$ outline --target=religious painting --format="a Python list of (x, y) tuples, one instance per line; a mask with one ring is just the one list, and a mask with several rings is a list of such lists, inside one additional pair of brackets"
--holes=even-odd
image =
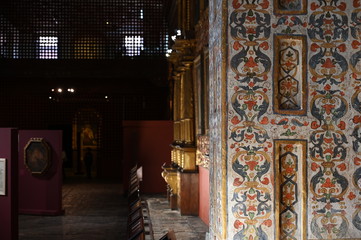
[(86, 147), (92, 147), (97, 146), (96, 135), (96, 133), (95, 126), (93, 126), (90, 124), (84, 124), (81, 129), (82, 146), (85, 148)]
[(2, 158), (0, 158), (0, 195), (6, 195), (6, 159)]
[(294, 14), (306, 14), (307, 12), (307, 4), (306, 0), (275, 0), (274, 5), (275, 3), (274, 8), (275, 14), (287, 14), (285, 15)]
[(51, 164), (51, 150), (47, 142), (42, 138), (31, 138), (28, 142), (24, 148), (24, 163), (27, 168), (32, 174), (37, 175), (41, 175), (46, 173), (49, 168)]

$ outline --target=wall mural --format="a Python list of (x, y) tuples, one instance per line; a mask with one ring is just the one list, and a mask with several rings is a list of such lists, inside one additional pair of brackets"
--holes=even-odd
[[(361, 56), (361, 0), (314, 0), (304, 1), (234, 0), (228, 1), (228, 63), (227, 81), (228, 127), (227, 198), (228, 212), (227, 239), (304, 239), (361, 239)], [(283, 12), (279, 8), (299, 9), (300, 12), (290, 13)], [(303, 109), (303, 113), (290, 111)], [(305, 11), (301, 10), (302, 6), (308, 6)], [(305, 86), (299, 83), (304, 80)], [(271, 101), (278, 97), (279, 101)]]
[(351, 199), (355, 199), (354, 208), (354, 212), (352, 216), (352, 224), (357, 230), (361, 231), (361, 200), (360, 196), (361, 192), (361, 156), (361, 130), (360, 132), (361, 124), (361, 94), (360, 96), (361, 90), (361, 46), (361, 1), (353, 1), (352, 7), (354, 8), (351, 14), (351, 19), (350, 30), (352, 42), (351, 43), (351, 47), (354, 53), (351, 56), (349, 61), (352, 72), (352, 87), (354, 88), (354, 92), (351, 98), (351, 103), (353, 108), (356, 112), (352, 120), (354, 125), (354, 128), (351, 135), (352, 143), (352, 147), (356, 155), (353, 160), (356, 169), (352, 175), (352, 186), (350, 186), (355, 188), (355, 192), (350, 191), (352, 192), (347, 196)]
[(311, 124), (311, 131), (309, 140), (310, 144), (309, 152), (311, 168), (309, 176), (310, 186), (310, 199), (309, 205), (313, 212), (308, 216), (310, 224), (310, 231), (316, 239), (336, 239), (345, 238), (348, 233), (350, 223), (344, 211), (347, 207), (346, 196), (350, 184), (346, 174), (348, 169), (347, 161), (348, 157), (347, 145), (348, 141), (344, 131), (346, 127), (345, 116), (348, 111), (348, 104), (345, 98), (345, 93), (342, 89), (348, 69), (348, 65), (345, 55), (347, 48), (345, 44), (348, 38), (348, 16), (344, 11), (347, 6), (347, 2), (337, 1), (316, 1), (311, 3), (312, 13), (309, 17), (308, 35), (311, 43), (310, 50), (309, 70), (311, 82), (316, 84), (311, 87), (310, 113), (315, 119)]

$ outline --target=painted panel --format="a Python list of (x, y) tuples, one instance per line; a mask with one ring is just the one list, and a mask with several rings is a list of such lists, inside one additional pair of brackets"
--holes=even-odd
[(274, 111), (281, 114), (300, 115), (306, 115), (306, 109), (307, 96), (306, 79), (306, 36), (275, 35), (274, 44), (275, 61), (274, 62)]
[(307, 173), (306, 175), (307, 164), (306, 141), (302, 140), (275, 140), (275, 216), (276, 220), (275, 222), (277, 231), (276, 232), (276, 239), (294, 239), (305, 240), (307, 235), (306, 229), (307, 229), (306, 205), (307, 197)]
[(305, 0), (274, 0), (274, 10), (275, 14), (289, 14), (287, 15), (294, 14), (303, 14), (307, 13), (307, 1)]

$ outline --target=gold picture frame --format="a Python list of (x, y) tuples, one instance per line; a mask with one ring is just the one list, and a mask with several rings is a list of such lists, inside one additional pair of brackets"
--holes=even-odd
[(47, 172), (51, 165), (51, 149), (47, 142), (42, 138), (30, 138), (30, 139), (24, 148), (24, 164), (31, 174), (36, 175), (42, 175), (46, 173)]

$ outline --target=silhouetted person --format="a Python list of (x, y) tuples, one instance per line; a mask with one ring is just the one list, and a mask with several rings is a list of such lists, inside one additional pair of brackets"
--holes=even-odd
[(91, 169), (93, 160), (93, 156), (91, 152), (91, 149), (89, 148), (87, 148), (87, 152), (85, 154), (84, 161), (86, 169), (86, 174), (88, 179), (89, 178), (90, 180), (91, 176)]

